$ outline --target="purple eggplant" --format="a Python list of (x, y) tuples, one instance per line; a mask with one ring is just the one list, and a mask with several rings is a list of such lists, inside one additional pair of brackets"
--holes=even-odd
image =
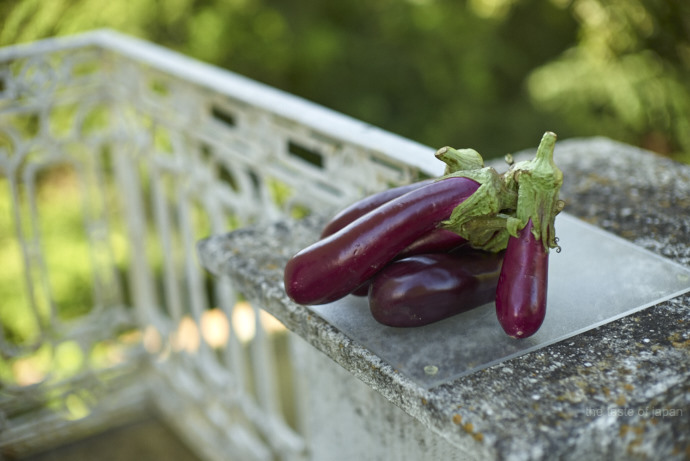
[(534, 159), (517, 164), (506, 174), (507, 182), (517, 188), (517, 201), (516, 216), (508, 221), (509, 236), (503, 264), (496, 291), (496, 312), (499, 323), (507, 334), (516, 338), (529, 337), (537, 332), (544, 320), (546, 313), (548, 278), (548, 257), (550, 248), (557, 248), (554, 223), (556, 215), (562, 210), (564, 204), (558, 197), (563, 180), (563, 175), (552, 160), (556, 138), (555, 133), (547, 132), (543, 137)]
[[(426, 234), (415, 241), (400, 252), (394, 259), (396, 260), (422, 254), (440, 253), (459, 250), (461, 248), (470, 248), (468, 242), (463, 238), (454, 232), (441, 228), (436, 228)], [(369, 280), (354, 290), (351, 294), (357, 296), (367, 296), (369, 291)]]
[[(424, 180), (415, 183), (386, 190), (369, 196), (347, 207), (334, 216), (322, 229), (321, 238), (325, 238), (346, 226), (361, 216), (389, 201), (432, 182), (434, 180)], [(448, 251), (468, 242), (456, 233), (445, 229), (436, 228), (414, 242), (402, 251), (398, 257), (404, 257), (418, 254)], [(367, 293), (366, 287), (363, 288), (363, 296)]]
[[(385, 190), (366, 197), (345, 208), (335, 215), (324, 227), (321, 233), (321, 238), (325, 238), (346, 226), (361, 216), (389, 201), (425, 185), (429, 184), (434, 181), (429, 179), (398, 187)], [(453, 231), (437, 228), (424, 235), (403, 250), (396, 258), (401, 258), (417, 254), (449, 251), (468, 242)], [(356, 296), (367, 296), (369, 289), (368, 280), (350, 293)]]
[(338, 231), (363, 215), (387, 202), (418, 188), (431, 183), (433, 179), (428, 179), (406, 185), (388, 189), (368, 196), (354, 203), (337, 213), (323, 228), (321, 234), (321, 238), (326, 237)]
[(439, 253), (413, 256), (395, 261), (384, 268), (372, 279), (368, 295), (371, 313), (378, 322), (391, 327), (416, 327), (429, 324), (472, 309), (490, 302), (494, 299), (503, 257), (503, 253), (490, 253), (473, 250), (467, 251), (463, 250), (447, 253)]
[[(434, 181), (434, 179), (427, 179), (410, 184), (389, 189), (373, 194), (362, 199), (342, 210), (328, 222), (322, 231), (321, 236), (323, 238), (336, 232), (361, 216), (389, 201)], [(434, 154), (436, 158), (446, 163), (446, 174), (483, 168), (484, 162), (480, 154), (472, 149), (463, 149), (457, 150), (450, 147), (443, 147)]]
[(307, 305), (328, 303), (344, 297), (364, 283), (410, 244), (436, 227), (450, 216), (453, 210), (480, 188), (479, 182), (463, 177), (448, 177), (423, 186), (385, 203), (357, 219), (335, 233), (318, 241), (294, 255), (286, 265), (284, 273), (285, 290), (289, 297), (296, 302)]
[(548, 254), (541, 241), (536, 239), (532, 232), (532, 220), (519, 233), (517, 237), (510, 237), (505, 252), (505, 257), (495, 293), (496, 312), (499, 323), (508, 335), (517, 338), (522, 338), (530, 336), (537, 332), (545, 318), (548, 280)]

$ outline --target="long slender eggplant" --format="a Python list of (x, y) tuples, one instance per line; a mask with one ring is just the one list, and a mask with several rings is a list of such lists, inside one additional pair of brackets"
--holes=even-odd
[(479, 189), (480, 183), (465, 177), (449, 177), (431, 183), (407, 193), (378, 207), (357, 219), (342, 229), (302, 250), (292, 257), (286, 265), (284, 273), (285, 290), (290, 298), (301, 304), (321, 304), (334, 301), (348, 294), (364, 283), (410, 244), (436, 227), (450, 216), (453, 210)]
[[(322, 229), (321, 238), (325, 238), (346, 226), (356, 219), (389, 201), (432, 182), (434, 180), (425, 180), (406, 185), (397, 187), (373, 194), (362, 199), (345, 208), (335, 215)], [(437, 228), (424, 235), (403, 250), (399, 256), (400, 258), (417, 254), (448, 251), (468, 242), (456, 233), (445, 229)], [(363, 294), (366, 295), (366, 289)]]
[(546, 307), (548, 280), (548, 254), (541, 241), (536, 239), (532, 232), (532, 220), (519, 232), (517, 237), (510, 237), (505, 252), (505, 257), (495, 293), (496, 312), (499, 323), (508, 335), (517, 338), (522, 338), (530, 336), (537, 332), (542, 324), (546, 314)]
[[(321, 238), (331, 235), (361, 216), (389, 201), (434, 181), (434, 179), (427, 179), (410, 184), (388, 189), (368, 196), (343, 209), (330, 220), (324, 227), (321, 234)], [(457, 150), (450, 147), (443, 147), (434, 154), (436, 158), (446, 163), (446, 174), (483, 168), (484, 162), (480, 154), (472, 149), (463, 149)]]
[[(345, 208), (335, 215), (322, 229), (321, 239), (331, 235), (365, 214), (377, 208), (387, 202), (418, 188), (431, 183), (432, 179), (415, 182), (411, 184), (385, 190), (366, 197)], [(395, 258), (401, 258), (419, 254), (449, 251), (467, 243), (465, 239), (454, 232), (440, 228), (436, 228), (416, 240), (400, 252)], [(369, 289), (368, 280), (350, 293), (356, 296), (367, 296)]]
[(507, 175), (507, 182), (517, 188), (517, 203), (516, 216), (508, 221), (509, 235), (504, 261), (496, 292), (496, 312), (499, 323), (507, 334), (516, 338), (526, 338), (536, 333), (544, 320), (546, 313), (548, 278), (548, 260), (550, 248), (557, 248), (554, 223), (556, 216), (565, 204), (557, 198), (563, 181), (563, 174), (556, 166), (553, 160), (553, 154), (556, 137), (555, 133), (547, 132), (542, 139), (534, 159), (515, 165)]
[[(463, 237), (452, 231), (438, 227), (433, 229), (416, 240), (401, 251), (396, 257), (398, 259), (415, 255), (421, 254), (452, 251), (452, 250), (468, 243)], [(359, 217), (354, 211), (347, 213), (339, 213), (324, 229), (320, 237), (324, 238), (345, 226)], [(364, 289), (361, 294), (366, 296), (366, 289)], [(356, 211), (363, 211), (365, 208), (360, 208)]]
[(321, 231), (321, 238), (326, 237), (336, 232), (349, 224), (358, 218), (389, 201), (399, 197), (411, 191), (433, 182), (433, 178), (397, 187), (384, 190), (370, 195), (350, 205), (339, 212), (332, 218), (328, 222)]
[(395, 261), (391, 263), (373, 277), (368, 295), (371, 313), (376, 320), (385, 325), (396, 327), (416, 327), (426, 325), (472, 309), (490, 302), (494, 299), (503, 257), (503, 253), (490, 253), (473, 250), (469, 251), (462, 250), (449, 253), (440, 253), (413, 256)]

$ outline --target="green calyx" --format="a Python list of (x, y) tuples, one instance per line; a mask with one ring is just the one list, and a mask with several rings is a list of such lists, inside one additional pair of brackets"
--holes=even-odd
[(461, 235), (466, 238), (472, 247), (478, 249), (494, 253), (500, 252), (506, 248), (510, 237), (511, 236), (507, 229), (508, 224), (511, 217), (503, 213), (499, 213), (495, 215), (481, 216), (470, 220), (464, 224)]
[(438, 150), (434, 156), (446, 163), (445, 174), (440, 179), (451, 177), (466, 177), (479, 183), (480, 187), (467, 199), (456, 207), (449, 218), (441, 226), (463, 237), (475, 248), (495, 252), (505, 249), (511, 236), (517, 236), (518, 232), (532, 219), (534, 236), (543, 242), (546, 249), (557, 247), (554, 226), (555, 217), (562, 209), (564, 204), (558, 197), (563, 180), (563, 175), (552, 160), (556, 137), (555, 133), (547, 132), (543, 136), (534, 159), (511, 165), (510, 169), (502, 175), (490, 167), (485, 167), (481, 155), (472, 149), (455, 149), (447, 147)]
[(564, 202), (559, 199), (559, 192), (563, 182), (563, 173), (554, 163), (553, 157), (556, 135), (551, 132), (546, 132), (542, 138), (535, 157), (531, 160), (515, 164), (505, 175), (506, 187), (517, 192), (517, 205), (514, 218), (507, 226), (508, 232), (514, 236), (531, 220), (533, 225), (532, 232), (535, 237), (542, 242), (546, 250), (558, 247), (555, 231), (555, 217), (564, 208)]
[(506, 231), (505, 219), (499, 215), (502, 210), (515, 208), (517, 201), (517, 194), (506, 188), (502, 176), (492, 168), (487, 167), (479, 169), (456, 171), (443, 177), (466, 177), (479, 183), (480, 187), (467, 199), (456, 207), (449, 218), (442, 223), (443, 227), (456, 233), (469, 241), (473, 247), (489, 251), (496, 252), (505, 248), (509, 235)]
[(446, 163), (446, 167), (444, 175), (446, 175), (461, 171), (480, 169), (484, 167), (484, 163), (483, 159), (479, 153), (472, 149), (461, 149), (457, 150), (451, 147), (446, 146), (438, 150), (435, 154), (436, 158)]

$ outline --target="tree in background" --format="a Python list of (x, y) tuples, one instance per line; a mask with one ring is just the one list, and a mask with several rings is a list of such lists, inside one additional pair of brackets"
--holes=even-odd
[(532, 71), (528, 79), (530, 94), (536, 107), (558, 114), (579, 134), (601, 134), (645, 147), (664, 154), (674, 154), (680, 159), (690, 162), (690, 2), (683, 0), (574, 0), (568, 5), (579, 24), (578, 41), (557, 59)]
[(478, 147), (487, 158), (530, 146), (548, 128), (562, 137), (602, 135), (682, 158), (690, 159), (690, 49), (688, 0), (354, 0), (350, 1), (208, 0), (52, 0), (0, 0), (0, 17), (5, 18), (0, 34), (0, 44), (9, 44), (107, 26), (151, 41), (266, 83), (431, 146)]

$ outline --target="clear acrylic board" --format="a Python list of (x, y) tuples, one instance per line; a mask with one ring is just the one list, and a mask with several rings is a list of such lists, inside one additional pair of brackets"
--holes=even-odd
[(349, 296), (334, 303), (309, 307), (316, 313), (348, 336), (364, 345), (399, 372), (425, 388), (431, 388), (465, 375), (554, 343), (690, 291), (690, 270), (572, 216), (561, 212), (556, 222), (562, 252), (550, 252), (547, 316), (540, 330), (531, 337), (519, 340), (508, 337), (497, 322), (493, 303), (430, 325), (414, 328), (392, 328), (377, 323), (370, 314), (366, 297)]

